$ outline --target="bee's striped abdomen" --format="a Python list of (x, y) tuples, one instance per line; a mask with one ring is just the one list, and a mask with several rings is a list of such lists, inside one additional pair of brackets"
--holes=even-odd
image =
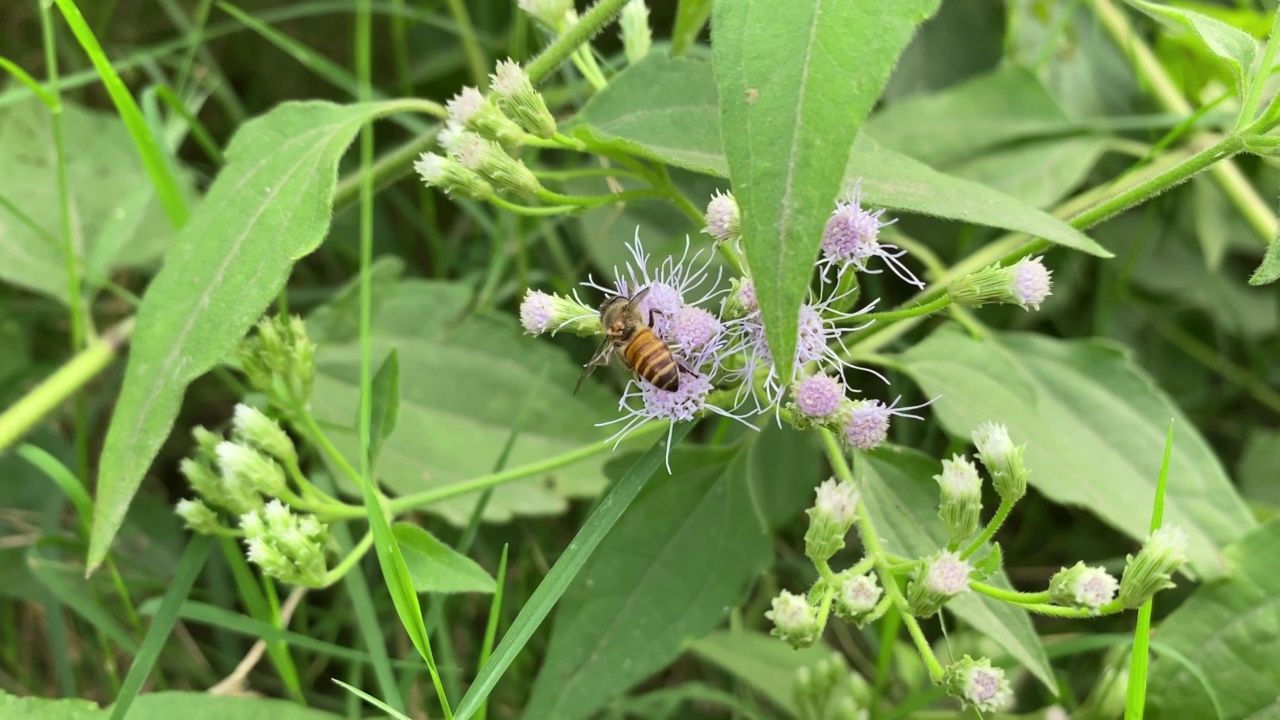
[(669, 348), (648, 327), (641, 327), (624, 349), (624, 359), (629, 367), (638, 375), (660, 389), (668, 391), (676, 391), (679, 385), (678, 367)]

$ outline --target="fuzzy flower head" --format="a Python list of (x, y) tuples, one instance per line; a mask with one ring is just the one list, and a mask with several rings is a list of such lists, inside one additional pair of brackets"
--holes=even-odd
[(264, 573), (290, 584), (316, 586), (323, 584), (326, 567), (323, 545), (328, 535), (328, 528), (311, 515), (297, 515), (277, 499), (260, 509), (242, 516), (240, 524), (248, 547), (247, 559), (261, 567)]
[(524, 132), (515, 122), (508, 118), (475, 87), (465, 87), (445, 104), (449, 114), (448, 125), (454, 127), (473, 131), (507, 146), (520, 146), (524, 139)]
[(981, 508), (981, 479), (975, 466), (961, 455), (956, 455), (951, 460), (942, 460), (942, 473), (933, 477), (939, 483), (941, 500), (939, 510), (939, 514), (948, 530), (950, 539), (958, 544), (976, 532), (979, 524)]
[(942, 552), (925, 562), (922, 572), (909, 585), (907, 593), (908, 604), (913, 615), (926, 617), (934, 614), (950, 599), (968, 590), (969, 575), (973, 568), (969, 563), (963, 560), (957, 552)]
[(175, 507), (176, 514), (183, 520), (186, 527), (196, 532), (204, 534), (211, 534), (220, 529), (216, 513), (199, 499), (181, 499)]
[(533, 87), (531, 80), (521, 65), (509, 59), (497, 63), (494, 73), (491, 77), (491, 85), (497, 107), (513, 120), (520, 127), (529, 133), (545, 139), (553, 138), (557, 132), (556, 123), (543, 98)]
[(873, 611), (882, 598), (883, 590), (872, 573), (842, 578), (836, 598), (836, 614), (846, 620), (854, 622), (865, 621), (866, 616)]
[(1014, 694), (1002, 669), (993, 667), (987, 657), (975, 660), (966, 654), (963, 659), (948, 666), (945, 671), (943, 683), (949, 694), (961, 700), (966, 707), (971, 706), (981, 712), (992, 713), (1004, 710), (1012, 704)]
[(732, 242), (741, 237), (741, 218), (739, 206), (731, 193), (721, 193), (717, 191), (707, 206), (705, 217), (706, 226), (703, 231), (708, 234), (718, 242)]
[(1086, 566), (1083, 562), (1078, 562), (1075, 566), (1061, 570), (1051, 578), (1049, 589), (1051, 601), (1061, 605), (1096, 610), (1114, 599), (1119, 587), (1118, 581), (1103, 568)]
[(1017, 303), (1025, 309), (1030, 308), (1038, 310), (1040, 305), (1050, 294), (1052, 285), (1051, 278), (1051, 273), (1044, 265), (1040, 256), (1036, 258), (1024, 258), (1013, 267), (1013, 281), (1010, 291)]
[(795, 409), (804, 416), (816, 420), (824, 420), (838, 413), (845, 397), (845, 387), (839, 378), (824, 374), (817, 374), (806, 377), (794, 385), (792, 390)]
[(848, 401), (846, 409), (847, 415), (843, 428), (844, 438), (851, 447), (860, 450), (871, 450), (883, 443), (887, 438), (891, 416), (907, 417), (920, 420), (924, 418), (909, 412), (930, 405), (934, 400), (915, 406), (899, 408), (898, 403), (901, 399), (900, 395), (893, 403), (887, 406), (879, 400), (860, 400)]
[(1025, 467), (1022, 457), (1025, 446), (1015, 446), (1008, 432), (1007, 427), (1002, 424), (991, 422), (985, 422), (972, 432), (972, 438), (978, 450), (978, 457), (991, 476), (997, 491), (1001, 498), (1010, 502), (1018, 500), (1025, 494), (1029, 472)]
[(518, 0), (518, 7), (523, 11), (550, 29), (558, 29), (561, 22), (573, 7), (573, 0)]
[(815, 562), (822, 562), (829, 559), (844, 546), (845, 538), (853, 524), (860, 494), (856, 485), (830, 478), (817, 487), (815, 505), (805, 512), (809, 517), (809, 527), (805, 535), (806, 555)]
[(1172, 575), (1188, 561), (1187, 553), (1189, 542), (1188, 534), (1178, 526), (1165, 526), (1152, 533), (1138, 554), (1128, 556), (1126, 566), (1121, 580), (1119, 596), (1123, 605), (1128, 608), (1138, 608), (1160, 590), (1173, 587)]
[(536, 335), (549, 332), (553, 335), (561, 329), (580, 335), (593, 335), (600, 332), (600, 326), (598, 310), (588, 307), (573, 299), (529, 289), (521, 304), (519, 312), (521, 323), (528, 333)]
[(1047, 298), (1051, 291), (1051, 274), (1043, 264), (1041, 258), (1024, 258), (1014, 265), (1007, 267), (993, 265), (959, 279), (946, 288), (949, 298), (957, 304), (974, 307), (990, 303), (1014, 304), (1026, 309), (1039, 309), (1039, 305)]
[(878, 273), (882, 271), (870, 269), (867, 264), (872, 258), (879, 258), (902, 280), (920, 288), (925, 287), (900, 260), (907, 252), (891, 244), (881, 242), (879, 238), (880, 230), (894, 221), (882, 221), (884, 210), (868, 211), (862, 207), (862, 197), (859, 180), (854, 186), (845, 200), (837, 202), (837, 206), (825, 227), (822, 238), (822, 264), (825, 270), (833, 267), (838, 273), (852, 267), (863, 273)]
[(771, 634), (782, 638), (797, 649), (810, 646), (817, 640), (823, 629), (820, 623), (817, 611), (804, 596), (791, 593), (785, 590), (772, 600), (772, 608), (764, 614), (775, 626)]
[(457, 194), (474, 199), (486, 200), (493, 196), (493, 186), (477, 172), (465, 166), (453, 157), (448, 157), (433, 153), (422, 153), (414, 164), (414, 168), (426, 186), (439, 188), (449, 195)]
[(644, 0), (631, 0), (623, 7), (618, 20), (619, 28), (624, 47), (624, 52), (629, 64), (633, 64), (644, 58), (650, 51), (652, 44), (652, 37), (649, 19), (649, 11)]

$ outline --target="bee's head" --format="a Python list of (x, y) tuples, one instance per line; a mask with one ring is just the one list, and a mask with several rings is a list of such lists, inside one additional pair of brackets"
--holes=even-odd
[(627, 297), (620, 295), (614, 295), (606, 298), (600, 305), (600, 314), (602, 325), (607, 327), (620, 318), (624, 312), (629, 302)]

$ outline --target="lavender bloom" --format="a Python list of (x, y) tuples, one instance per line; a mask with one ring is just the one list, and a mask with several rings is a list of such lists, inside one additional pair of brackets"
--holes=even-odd
[(880, 257), (896, 276), (908, 283), (921, 288), (925, 287), (899, 259), (907, 252), (892, 244), (879, 241), (879, 230), (896, 221), (882, 221), (883, 210), (869, 211), (861, 208), (862, 197), (859, 180), (851, 190), (846, 200), (837, 202), (837, 206), (825, 227), (822, 240), (822, 258), (820, 262), (825, 276), (826, 269), (835, 268), (839, 274), (851, 266), (861, 272), (874, 274), (882, 271), (867, 268), (867, 261), (874, 257)]
[(849, 414), (844, 426), (845, 439), (853, 448), (861, 450), (870, 450), (882, 444), (887, 438), (891, 416), (899, 416), (922, 420), (920, 416), (907, 412), (930, 405), (934, 400), (915, 406), (897, 408), (900, 396), (888, 407), (878, 400), (862, 400), (852, 401)]
[(718, 242), (734, 241), (741, 236), (741, 223), (740, 210), (732, 194), (717, 192), (707, 206), (705, 217), (706, 226), (702, 232), (709, 234)]
[(1040, 257), (1035, 258), (1024, 258), (1013, 267), (1014, 279), (1010, 290), (1017, 303), (1025, 309), (1029, 307), (1039, 310), (1039, 306), (1050, 294), (1052, 285), (1051, 278), (1051, 272), (1045, 268)]
[(796, 409), (805, 416), (816, 419), (824, 419), (838, 413), (845, 396), (844, 384), (837, 378), (823, 374), (816, 374), (799, 381), (793, 388)]

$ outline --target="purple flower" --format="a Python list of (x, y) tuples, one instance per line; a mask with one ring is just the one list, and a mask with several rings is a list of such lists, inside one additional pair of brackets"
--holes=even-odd
[(538, 291), (529, 291), (521, 304), (519, 313), (521, 322), (528, 333), (539, 334), (547, 331), (550, 327), (554, 318), (554, 299), (548, 294)]
[(906, 412), (928, 406), (933, 400), (916, 406), (897, 408), (900, 396), (888, 407), (878, 400), (853, 400), (844, 427), (845, 440), (853, 447), (860, 450), (870, 450), (880, 445), (886, 440), (890, 423), (890, 418), (895, 415), (917, 419), (924, 419), (919, 416)]
[(1040, 257), (1035, 258), (1024, 258), (1013, 267), (1014, 279), (1010, 290), (1017, 303), (1025, 309), (1029, 307), (1038, 310), (1040, 305), (1050, 293), (1052, 287), (1051, 272), (1045, 268)]
[(706, 226), (703, 231), (711, 236), (718, 242), (723, 242), (735, 240), (741, 236), (741, 220), (739, 208), (731, 193), (722, 194), (717, 192), (707, 206), (705, 217)]
[(823, 374), (816, 374), (807, 377), (797, 383), (792, 390), (796, 408), (805, 416), (816, 419), (824, 419), (833, 415), (838, 411), (845, 396), (844, 384), (837, 378)]
[(868, 269), (867, 262), (874, 257), (880, 257), (896, 276), (904, 281), (920, 288), (925, 287), (899, 259), (907, 252), (892, 244), (879, 241), (880, 230), (895, 221), (881, 221), (884, 210), (868, 211), (861, 207), (862, 198), (859, 179), (845, 201), (839, 201), (823, 232), (821, 265), (825, 274), (826, 268), (835, 268), (838, 275), (851, 266), (861, 272), (874, 274), (882, 271)]

